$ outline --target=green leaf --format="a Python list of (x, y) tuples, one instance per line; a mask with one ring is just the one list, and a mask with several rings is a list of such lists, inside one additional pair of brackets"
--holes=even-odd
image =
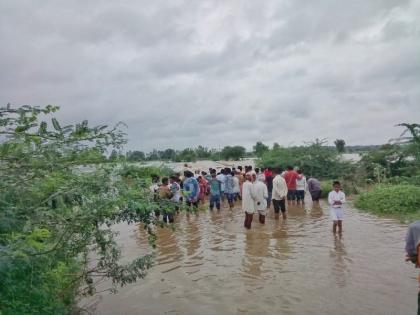
[(62, 130), (61, 127), (56, 118), (52, 118), (51, 120), (54, 128), (55, 130), (60, 131)]

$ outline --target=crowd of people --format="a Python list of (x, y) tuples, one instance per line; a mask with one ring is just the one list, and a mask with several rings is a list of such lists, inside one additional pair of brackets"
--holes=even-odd
[[(244, 227), (250, 229), (255, 214), (257, 214), (259, 223), (264, 225), (268, 209), (273, 206), (275, 219), (280, 220), (280, 212), (283, 220), (287, 220), (286, 204), (303, 206), (305, 199), (305, 193), (308, 191), (314, 203), (318, 203), (322, 193), (320, 181), (313, 177), (307, 179), (301, 170), (289, 166), (285, 171), (281, 168), (267, 168), (263, 170), (249, 166), (235, 168), (225, 168), (217, 170), (212, 168), (207, 171), (194, 171), (186, 170), (181, 174), (175, 174), (169, 178), (165, 177), (161, 179), (157, 176), (152, 176), (152, 184), (150, 188), (154, 199), (165, 205), (155, 212), (155, 216), (162, 217), (165, 222), (174, 222), (174, 211), (169, 211), (170, 207), (178, 211), (183, 204), (189, 211), (198, 208), (200, 203), (204, 206), (208, 200), (209, 211), (221, 210), (222, 205), (227, 205), (231, 211), (236, 201), (241, 201), (242, 210), (245, 214)], [(333, 222), (332, 232), (342, 234), (342, 226), (346, 197), (341, 188), (340, 182), (334, 180), (332, 189), (328, 195), (328, 200), (330, 216)], [(420, 220), (410, 224), (406, 239), (406, 260), (411, 261), (420, 268)], [(418, 296), (418, 314), (420, 315), (420, 290)]]
[[(285, 171), (281, 167), (260, 169), (248, 166), (232, 168), (227, 167), (218, 170), (211, 168), (207, 171), (196, 170), (193, 174), (192, 170), (185, 170), (183, 174), (177, 173), (170, 177), (165, 177), (161, 179), (157, 176), (152, 176), (152, 184), (150, 188), (155, 199), (170, 205), (177, 211), (181, 205), (185, 205), (188, 211), (197, 209), (200, 204), (204, 205), (208, 201), (209, 210), (221, 210), (222, 205), (227, 205), (231, 211), (236, 201), (241, 201), (242, 209), (245, 213), (244, 227), (250, 230), (254, 214), (258, 214), (259, 223), (264, 224), (268, 209), (273, 206), (275, 219), (279, 220), (281, 215), (283, 220), (287, 220), (286, 204), (303, 206), (305, 201), (305, 192), (309, 192), (313, 202), (318, 203), (322, 193), (320, 181), (313, 177), (307, 179), (301, 170), (288, 166)], [(342, 232), (343, 208), (345, 201), (345, 194), (341, 189), (340, 182), (333, 182), (333, 190), (329, 193), (328, 200), (330, 207), (330, 215), (333, 221), (333, 233)], [(173, 211), (166, 211), (164, 206), (161, 214), (165, 222), (174, 222)], [(155, 215), (160, 216), (162, 211), (157, 210)]]

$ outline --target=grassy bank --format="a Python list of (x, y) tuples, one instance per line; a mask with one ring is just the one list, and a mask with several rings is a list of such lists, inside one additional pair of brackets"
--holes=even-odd
[(419, 186), (404, 184), (398, 185), (379, 185), (375, 187), (370, 191), (362, 193), (355, 199), (355, 206), (360, 209), (379, 215), (382, 215), (394, 217), (402, 221), (412, 221), (420, 218), (420, 188)]

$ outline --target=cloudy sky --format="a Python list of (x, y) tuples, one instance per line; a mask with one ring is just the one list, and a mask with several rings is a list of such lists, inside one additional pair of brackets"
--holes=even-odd
[(70, 124), (87, 118), (92, 124), (124, 122), (128, 125), (128, 149), (148, 150), (203, 145), (213, 148), (239, 144), (250, 148), (258, 140), (269, 144), (294, 145), (317, 138), (328, 138), (331, 144), (336, 138), (343, 138), (349, 144), (381, 144), (403, 131), (394, 125), (401, 122), (420, 122), (420, 0), (360, 0), (344, 1), (330, 0), (240, 1), (226, 0), (204, 1), (186, 0), (118, 1), (82, 0), (1, 0), (0, 5), (0, 103), (41, 105), (52, 104), (61, 106), (59, 118)]

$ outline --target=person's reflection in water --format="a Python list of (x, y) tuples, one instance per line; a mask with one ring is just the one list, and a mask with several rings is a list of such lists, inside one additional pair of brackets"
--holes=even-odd
[(197, 248), (198, 250), (200, 246), (201, 236), (201, 232), (198, 226), (198, 218), (196, 217), (195, 216), (194, 220), (189, 219), (188, 224), (185, 228), (185, 233), (186, 239), (185, 246), (187, 250), (187, 255), (189, 256), (193, 256), (196, 254)]
[(334, 246), (330, 253), (330, 257), (334, 258), (334, 264), (332, 270), (333, 275), (338, 286), (341, 287), (346, 287), (346, 274), (348, 271), (345, 259), (347, 255), (342, 237), (341, 235), (334, 235)]
[(311, 208), (310, 213), (311, 218), (317, 219), (322, 217), (323, 215), (323, 211), (319, 203), (313, 203)]
[(288, 231), (287, 233), (288, 227), (287, 222), (283, 221), (279, 225), (272, 233), (272, 237), (275, 241), (276, 240), (274, 248), (275, 249), (274, 256), (277, 259), (284, 260), (288, 260), (290, 255), (291, 249), (288, 239)]
[(176, 262), (181, 260), (182, 256), (182, 252), (178, 245), (178, 239), (176, 234), (171, 228), (165, 227), (163, 228), (159, 228), (157, 234), (156, 244), (158, 251), (158, 255), (155, 261), (159, 264), (162, 264)]
[(263, 273), (262, 268), (263, 263), (268, 254), (269, 239), (269, 235), (263, 230), (257, 231), (246, 231), (245, 246), (245, 256), (243, 260), (243, 266), (244, 272), (247, 277), (256, 278), (261, 278)]
[(288, 204), (287, 210), (289, 217), (302, 217), (306, 215), (306, 212), (304, 208), (300, 206), (293, 204), (289, 205)]

